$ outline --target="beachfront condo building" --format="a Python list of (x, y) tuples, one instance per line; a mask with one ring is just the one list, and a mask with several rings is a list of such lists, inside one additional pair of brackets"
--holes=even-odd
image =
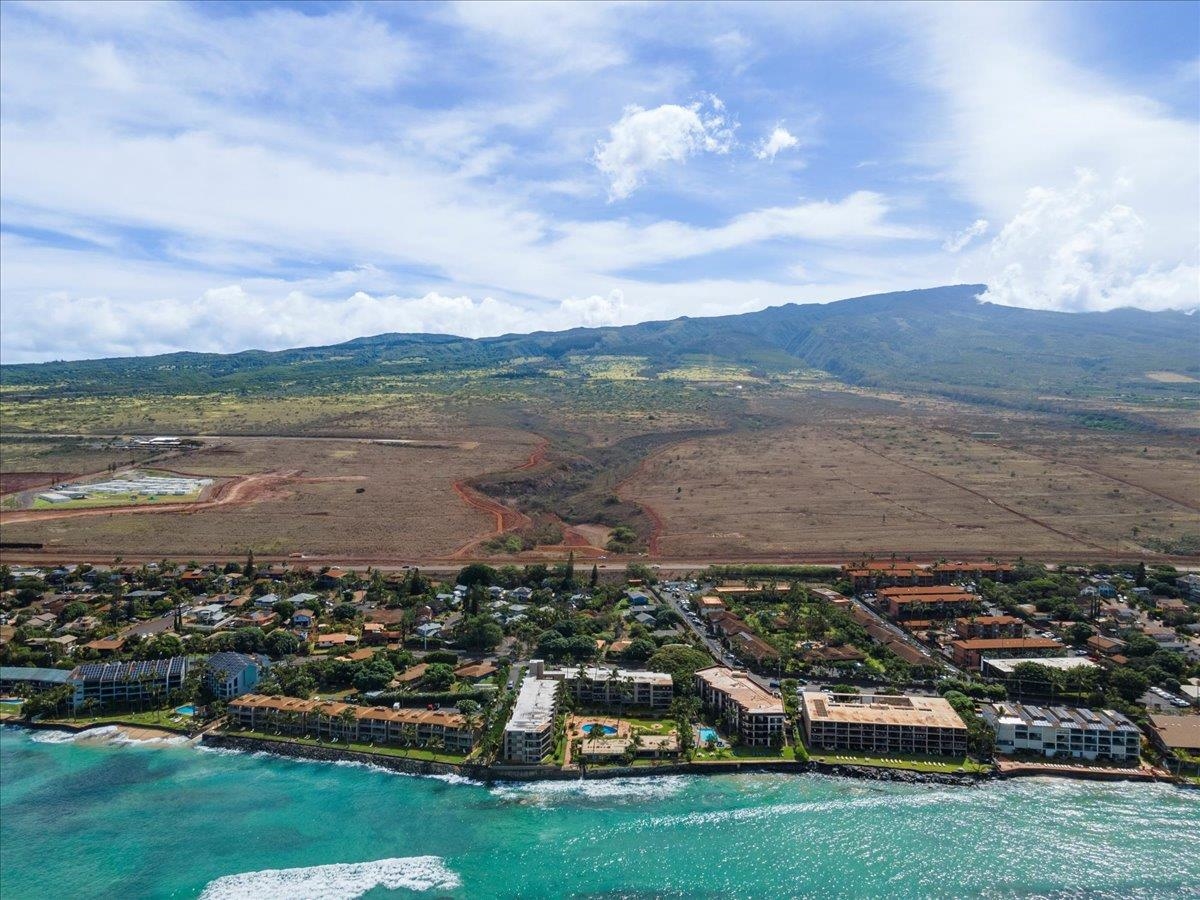
[(468, 753), (474, 745), (476, 733), (467, 717), (454, 711), (356, 706), (337, 702), (247, 694), (228, 703), (227, 714), (232, 728), (263, 732), (314, 736), (322, 739), (371, 744), (389, 744), (443, 749), (452, 753)]
[(737, 735), (743, 744), (750, 746), (775, 746), (783, 742), (785, 714), (781, 699), (761, 687), (746, 673), (719, 666), (715, 666), (695, 672), (695, 686), (704, 708), (715, 715), (729, 733)]
[(191, 666), (187, 657), (174, 657), (167, 659), (83, 664), (71, 671), (66, 682), (74, 687), (73, 704), (77, 710), (89, 705), (98, 709), (130, 706), (143, 703), (158, 704), (164, 703), (171, 692), (182, 688)]
[(996, 735), (996, 748), (999, 753), (1031, 752), (1048, 757), (1085, 759), (1089, 760), (1104, 759), (1120, 762), (1135, 762), (1139, 760), (1141, 734), (1137, 725), (1117, 711), (1056, 706), (1044, 707), (1006, 701), (982, 706), (982, 717)]
[(849, 750), (880, 754), (917, 754), (962, 758), (967, 752), (967, 727), (952, 706), (943, 698), (861, 694), (840, 694), (812, 691), (803, 693), (801, 714), (807, 746), (813, 750)]
[[(512, 713), (504, 731), (503, 760), (508, 763), (536, 765), (553, 752), (555, 735), (555, 722), (558, 709), (559, 692), (563, 684), (561, 680), (546, 678), (532, 672), (522, 682)], [(540, 661), (532, 661), (531, 668), (537, 663), (536, 672), (542, 672)]]

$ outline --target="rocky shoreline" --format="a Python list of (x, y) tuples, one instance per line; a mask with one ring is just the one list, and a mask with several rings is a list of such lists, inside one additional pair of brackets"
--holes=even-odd
[(695, 762), (656, 766), (589, 768), (582, 772), (545, 767), (514, 767), (445, 763), (349, 750), (330, 746), (321, 746), (208, 732), (202, 738), (203, 745), (247, 752), (262, 752), (286, 758), (334, 762), (357, 762), (407, 774), (433, 776), (456, 775), (480, 782), (558, 780), (596, 780), (674, 775), (715, 775), (749, 773), (823, 774), (832, 776), (912, 784), (971, 786), (995, 776), (985, 774), (929, 773), (879, 767), (776, 760), (738, 760), (699, 763)]
[[(567, 781), (654, 777), (672, 775), (721, 775), (751, 773), (815, 774), (869, 781), (963, 787), (977, 786), (985, 782), (1026, 777), (1057, 777), (1094, 781), (1159, 780), (1191, 787), (1184, 781), (1132, 777), (1126, 773), (1110, 770), (1057, 770), (1037, 768), (1003, 771), (996, 769), (983, 773), (923, 772), (907, 769), (842, 763), (778, 760), (738, 760), (680, 763), (657, 766), (590, 767), (582, 772), (542, 766), (512, 766), (442, 762), (351, 750), (328, 745), (315, 745), (207, 731), (196, 740), (207, 747), (322, 762), (352, 762), (417, 776), (456, 776), (483, 783), (519, 781)], [(7, 720), (1, 724), (34, 730), (56, 730), (80, 734), (114, 726), (133, 739), (150, 740), (150, 730), (164, 736), (189, 736), (187, 731), (143, 726), (135, 723), (111, 722), (82, 725)]]

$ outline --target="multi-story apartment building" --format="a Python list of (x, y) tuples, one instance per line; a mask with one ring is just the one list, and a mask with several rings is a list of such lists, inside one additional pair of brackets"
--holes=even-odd
[(69, 674), (68, 683), (74, 687), (73, 706), (80, 708), (90, 703), (99, 708), (163, 702), (172, 691), (182, 688), (190, 668), (189, 660), (185, 657), (174, 657), (168, 659), (84, 664), (77, 667)]
[(1019, 617), (1007, 615), (962, 617), (955, 620), (955, 633), (961, 638), (966, 639), (981, 638), (985, 639), (1019, 637), (1024, 635), (1025, 628), (1024, 621)]
[(439, 710), (362, 707), (343, 703), (249, 694), (232, 700), (226, 708), (230, 723), (236, 727), (256, 731), (270, 731), (363, 743), (410, 744), (420, 747), (438, 746), (455, 753), (469, 753), (475, 742), (475, 731), (466, 717), (456, 712)]
[(622, 669), (615, 667), (583, 666), (576, 668), (548, 670), (543, 674), (545, 678), (563, 681), (567, 689), (578, 703), (589, 706), (619, 706), (664, 710), (669, 707), (674, 697), (673, 680), (669, 673)]
[(1052, 638), (1034, 637), (1013, 637), (1011, 638), (976, 638), (955, 640), (951, 642), (952, 659), (955, 664), (965, 669), (976, 671), (980, 670), (983, 659), (1043, 656), (1049, 656), (1066, 651), (1066, 647), (1060, 642)]
[[(503, 760), (510, 763), (527, 764), (536, 764), (553, 751), (559, 693), (563, 682), (557, 679), (543, 678), (531, 671), (522, 682), (512, 713), (504, 731)], [(534, 671), (540, 671), (540, 665)]]
[(1081, 758), (1090, 760), (1107, 759), (1119, 762), (1135, 762), (1139, 759), (1141, 734), (1137, 726), (1122, 714), (1115, 711), (1068, 707), (1042, 707), (1007, 701), (982, 706), (982, 717), (996, 733), (996, 750), (1001, 753), (1028, 751), (1051, 757)]
[(805, 692), (802, 696), (802, 720), (809, 748), (825, 750), (840, 749), (884, 753), (922, 754), (960, 758), (967, 753), (968, 729), (953, 707), (943, 698), (861, 694), (835, 694), (824, 692)]
[(738, 735), (743, 743), (749, 746), (771, 746), (783, 741), (785, 714), (782, 701), (753, 681), (748, 674), (720, 666), (715, 666), (695, 672), (695, 686), (705, 708), (713, 712), (730, 732)]
[(915, 618), (922, 619), (945, 618), (951, 616), (964, 616), (980, 606), (981, 601), (978, 595), (954, 586), (930, 587), (892, 587), (879, 590), (878, 596), (882, 604), (886, 604), (887, 612), (893, 619), (900, 620)]

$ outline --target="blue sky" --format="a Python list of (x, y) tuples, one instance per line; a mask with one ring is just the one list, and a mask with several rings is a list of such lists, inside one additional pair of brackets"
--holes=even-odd
[(1068, 310), (1193, 308), (1200, 304), (1200, 5), (1194, 3), (938, 4), (140, 4), (0, 3), (0, 352), (6, 362), (195, 350), (227, 351), (327, 343), (385, 331), (434, 331), (471, 336), (732, 312), (958, 282), (986, 283), (991, 302)]

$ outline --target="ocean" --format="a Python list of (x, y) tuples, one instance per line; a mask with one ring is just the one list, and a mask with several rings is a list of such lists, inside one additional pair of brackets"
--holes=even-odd
[(1147, 898), (1200, 897), (1200, 793), (1165, 786), (1030, 779), (959, 788), (888, 784), (814, 776), (738, 775), (484, 785), (453, 777), (412, 777), (361, 765), (309, 762), (201, 748), (178, 741), (139, 743), (0, 727), (0, 893), (5, 900), (103, 897), (302, 898), (411, 897), (546, 898), (1008, 897)]

